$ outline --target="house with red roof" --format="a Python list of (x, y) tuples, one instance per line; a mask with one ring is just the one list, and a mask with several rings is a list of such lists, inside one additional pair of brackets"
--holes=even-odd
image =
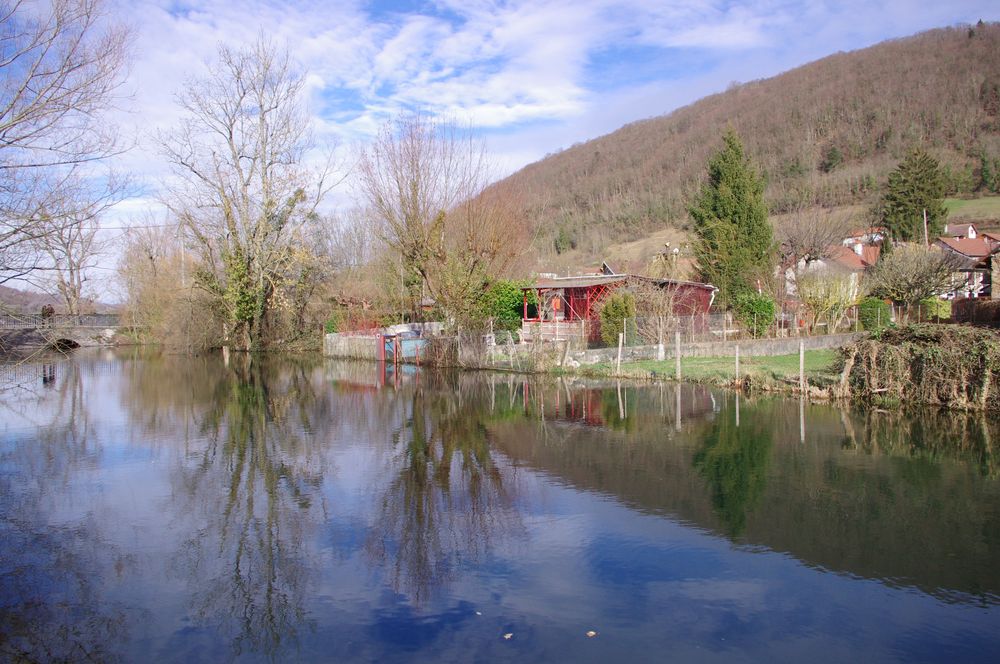
[(988, 234), (979, 234), (974, 232), (974, 226), (973, 231), (974, 237), (961, 237), (941, 236), (935, 243), (941, 250), (954, 258), (957, 264), (956, 277), (957, 286), (947, 297), (951, 299), (991, 297), (994, 272), (999, 262), (1000, 243)]

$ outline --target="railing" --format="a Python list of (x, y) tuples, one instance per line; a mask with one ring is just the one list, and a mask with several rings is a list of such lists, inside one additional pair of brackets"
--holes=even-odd
[(79, 327), (112, 328), (120, 326), (120, 318), (118, 314), (84, 314), (78, 315), (56, 314), (51, 315), (33, 314), (0, 313), (0, 329), (68, 328)]

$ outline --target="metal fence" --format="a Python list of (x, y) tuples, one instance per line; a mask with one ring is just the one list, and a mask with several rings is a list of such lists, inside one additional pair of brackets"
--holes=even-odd
[(83, 314), (79, 315), (57, 314), (48, 315), (8, 313), (0, 313), (0, 329), (25, 329), (81, 327), (111, 328), (120, 326), (120, 316), (116, 314)]

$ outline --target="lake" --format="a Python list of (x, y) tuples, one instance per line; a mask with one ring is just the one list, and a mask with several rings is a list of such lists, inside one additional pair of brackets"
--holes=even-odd
[(929, 411), (915, 417), (877, 410), (858, 411), (773, 397), (747, 397), (694, 385), (643, 385), (480, 373), (450, 373), (293, 357), (187, 357), (136, 351), (97, 351), (0, 370), (0, 657), (7, 660), (477, 662), (1000, 661), (1000, 426), (987, 418)]

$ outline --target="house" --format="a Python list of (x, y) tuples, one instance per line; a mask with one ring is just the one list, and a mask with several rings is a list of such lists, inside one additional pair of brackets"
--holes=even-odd
[[(604, 263), (601, 274), (565, 277), (543, 275), (531, 286), (523, 289), (522, 337), (531, 338), (533, 330), (544, 338), (562, 338), (573, 330), (573, 336), (584, 336), (593, 340), (600, 338), (600, 327), (598, 318), (599, 304), (614, 292), (652, 285), (673, 293), (672, 310), (677, 316), (688, 316), (707, 313), (718, 289), (710, 284), (670, 279), (662, 279), (629, 274), (616, 274)], [(534, 292), (538, 302), (534, 316), (529, 314), (528, 294)], [(575, 332), (578, 325), (580, 332)]]
[(865, 229), (858, 229), (851, 232), (847, 237), (843, 238), (842, 243), (845, 246), (852, 246), (857, 244), (868, 245), (880, 245), (884, 242), (888, 235), (887, 230), (883, 227), (872, 227)]
[(881, 251), (884, 234), (880, 233), (880, 229), (871, 229), (870, 231), (858, 232), (844, 239), (840, 245), (832, 245), (828, 247), (823, 258), (807, 261), (800, 259), (795, 266), (787, 265), (784, 270), (786, 295), (790, 298), (790, 303), (794, 302), (798, 294), (796, 275), (825, 273), (850, 275), (852, 287), (859, 292), (863, 274), (878, 261)]
[(942, 237), (948, 237), (956, 239), (968, 239), (973, 240), (978, 238), (979, 234), (974, 224), (970, 223), (956, 223), (945, 225)]
[(974, 237), (957, 237), (945, 236), (938, 238), (934, 245), (956, 260), (956, 288), (944, 297), (951, 299), (990, 297), (992, 293), (993, 271), (1000, 245), (988, 235), (977, 235)]

